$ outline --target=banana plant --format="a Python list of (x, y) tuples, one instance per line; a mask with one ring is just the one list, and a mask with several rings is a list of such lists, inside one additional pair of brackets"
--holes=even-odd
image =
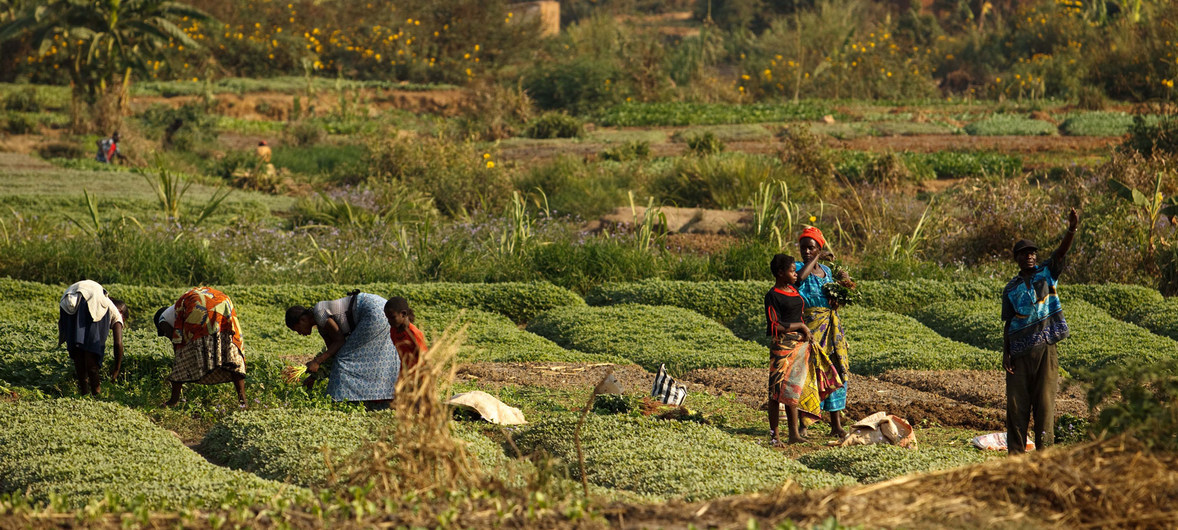
[(1148, 196), (1141, 191), (1115, 179), (1110, 179), (1108, 184), (1111, 191), (1119, 197), (1132, 203), (1136, 209), (1137, 217), (1148, 226), (1141, 234), (1147, 245), (1147, 252), (1151, 262), (1155, 254), (1157, 225), (1159, 219), (1164, 216), (1173, 224), (1178, 220), (1178, 197), (1172, 196), (1168, 198), (1162, 194), (1161, 187), (1165, 173), (1157, 172), (1152, 194)]

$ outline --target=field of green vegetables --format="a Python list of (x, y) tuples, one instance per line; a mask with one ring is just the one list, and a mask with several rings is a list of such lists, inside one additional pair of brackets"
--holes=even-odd
[[(387, 414), (367, 414), (281, 381), (280, 369), (313, 356), (322, 345), (284, 329), (284, 307), (340, 296), (351, 286), (221, 286), (236, 302), (245, 339), (250, 410), (238, 411), (227, 387), (188, 386), (180, 414), (159, 409), (171, 360), (165, 344), (148, 330), (146, 316), (181, 293), (179, 289), (108, 284), (111, 295), (125, 299), (132, 311), (123, 376), (105, 384), (102, 400), (76, 399), (70, 361), (55, 345), (56, 303), (63, 286), (0, 279), (0, 387), (22, 399), (0, 405), (0, 490), (43, 501), (66, 497), (76, 507), (113, 495), (160, 507), (215, 505), (229, 494), (302, 498), (310, 488), (331, 488), (333, 474), (355, 450), (393, 421)], [(584, 296), (544, 283), (488, 284), (370, 284), (357, 287), (380, 295), (405, 295), (417, 309), (419, 322), (431, 337), (452, 324), (466, 324), (468, 338), (458, 361), (634, 363), (651, 372), (665, 363), (674, 375), (701, 368), (759, 368), (764, 362), (762, 300), (767, 282), (648, 282), (603, 284)], [(692, 392), (693, 403), (729, 414), (712, 425), (657, 420), (599, 409), (584, 426), (586, 478), (596, 492), (633, 500), (700, 499), (769, 488), (789, 477), (805, 487), (828, 487), (977, 462), (986, 457), (966, 448), (932, 447), (913, 452), (886, 447), (820, 451), (795, 460), (763, 447), (761, 414)], [(862, 281), (865, 303), (843, 310), (855, 374), (870, 375), (892, 370), (998, 369), (1000, 342), (996, 282), (943, 283), (921, 281)], [(1060, 346), (1061, 365), (1077, 379), (1108, 365), (1178, 358), (1178, 310), (1148, 289), (1116, 285), (1074, 285), (1060, 289), (1074, 334)], [(524, 453), (540, 449), (566, 463), (576, 459), (570, 436), (577, 419), (572, 411), (586, 395), (521, 385), (487, 389), (528, 410), (533, 424), (516, 429), (514, 442)], [(486, 469), (501, 471), (514, 454), (498, 431), (462, 421), (454, 429)], [(197, 424), (191, 450), (172, 433)], [(574, 465), (569, 478), (581, 479)]]

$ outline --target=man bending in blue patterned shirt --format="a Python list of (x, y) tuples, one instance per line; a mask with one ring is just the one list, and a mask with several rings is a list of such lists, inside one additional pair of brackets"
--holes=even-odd
[(1022, 238), (1012, 248), (1013, 259), (1020, 269), (1018, 275), (1011, 279), (1002, 292), (1002, 319), (1004, 323), (1003, 352), (1003, 366), (1006, 372), (1007, 418), (1007, 443), (1009, 455), (1025, 453), (1029, 420), (1034, 419), (1036, 447), (1041, 449), (1053, 443), (1055, 400), (1058, 384), (1058, 358), (1055, 344), (1069, 335), (1056, 288), (1058, 278), (1064, 267), (1065, 257), (1071, 246), (1079, 221), (1078, 213), (1073, 207), (1068, 214), (1068, 229), (1060, 245), (1050, 257), (1041, 263), (1037, 262), (1037, 244)]

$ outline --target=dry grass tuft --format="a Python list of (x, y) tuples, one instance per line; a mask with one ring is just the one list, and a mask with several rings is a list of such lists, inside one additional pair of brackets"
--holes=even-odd
[(456, 330), (451, 327), (435, 340), (414, 369), (402, 373), (397, 383), (396, 396), (392, 407), (396, 420), (378, 436), (378, 440), (364, 446), (353, 455), (346, 475), (348, 483), (358, 486), (373, 483), (372, 496), (383, 499), (392, 498), (445, 496), (454, 491), (467, 491), (482, 484), (483, 476), (477, 462), (467, 451), (466, 444), (451, 435), (451, 410), (442, 397), (448, 397), (457, 371), (454, 359), (465, 336), (465, 326)]

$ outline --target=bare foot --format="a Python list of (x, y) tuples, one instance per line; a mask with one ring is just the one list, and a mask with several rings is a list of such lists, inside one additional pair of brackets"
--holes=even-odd
[(837, 431), (831, 431), (831, 435), (840, 439), (845, 438), (847, 434), (845, 430), (839, 430)]
[(789, 444), (795, 444), (804, 443), (808, 441), (805, 437), (798, 435), (800, 436), (791, 436), (788, 441)]
[(783, 445), (782, 444), (778, 438), (774, 437), (770, 439), (769, 443), (770, 447), (780, 447)]
[(161, 405), (166, 408), (170, 408), (175, 407), (178, 403), (179, 402), (174, 400), (170, 400), (166, 402)]

